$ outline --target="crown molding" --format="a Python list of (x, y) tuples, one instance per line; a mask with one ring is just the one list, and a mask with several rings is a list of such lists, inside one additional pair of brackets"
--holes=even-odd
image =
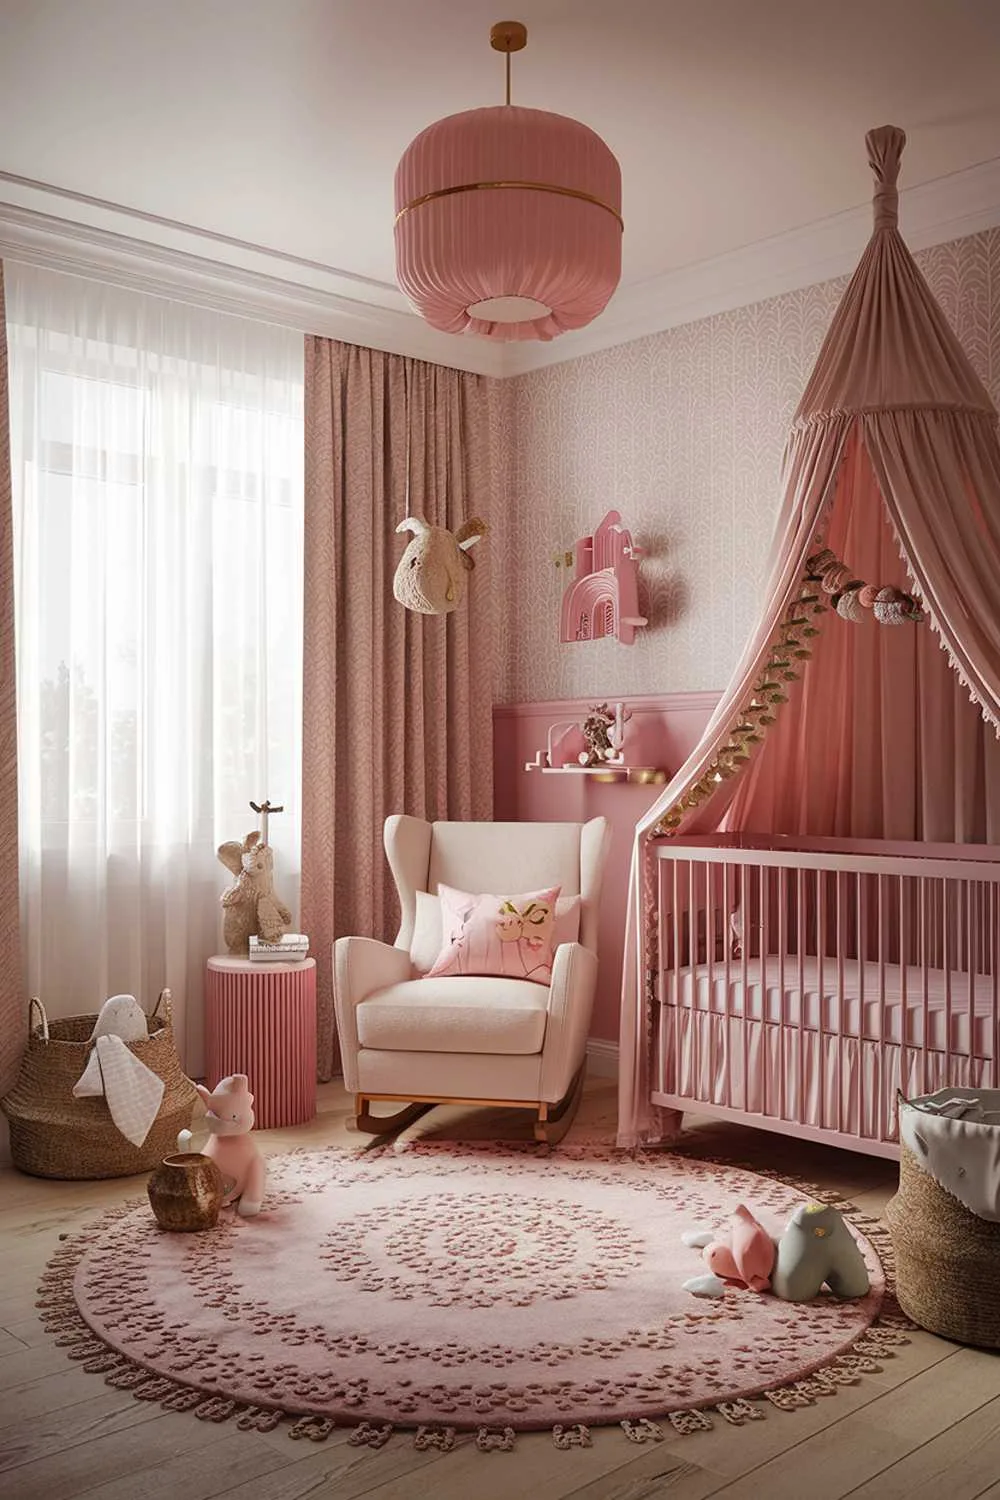
[(0, 258), (42, 265), (55, 270), (286, 327), (488, 375), (501, 375), (503, 349), (484, 340), (441, 333), (429, 327), (412, 309), (400, 290), (392, 285), (180, 223), (0, 172)]
[[(853, 272), (872, 231), (872, 206), (868, 204), (645, 281), (621, 287), (600, 317), (582, 330), (562, 335), (555, 345), (520, 343), (508, 349), (504, 373), (510, 376), (562, 362)], [(899, 192), (899, 220), (910, 249), (915, 251), (1000, 225), (1000, 156), (962, 171)]]
[[(634, 713), (664, 714), (694, 711), (708, 715), (715, 709), (721, 697), (721, 690), (694, 690), (652, 694), (626, 694), (626, 706)], [(596, 698), (613, 695), (593, 693), (585, 697), (568, 697), (552, 700), (537, 700), (493, 703), (493, 718), (543, 718), (550, 719), (571, 714), (585, 715)]]
[[(288, 327), (486, 375), (512, 376), (575, 358), (851, 272), (871, 231), (871, 208), (869, 204), (649, 280), (620, 287), (605, 312), (588, 327), (548, 343), (493, 344), (480, 338), (443, 334), (427, 326), (394, 285), (0, 171), (0, 256)], [(1000, 224), (1000, 157), (900, 192), (900, 219), (910, 247), (919, 250)]]

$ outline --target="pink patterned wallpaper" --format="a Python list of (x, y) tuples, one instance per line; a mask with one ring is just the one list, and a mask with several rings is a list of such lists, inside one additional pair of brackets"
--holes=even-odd
[[(506, 500), (492, 553), (502, 577), (495, 698), (501, 702), (706, 690), (723, 688), (756, 617), (771, 529), (779, 498), (780, 461), (787, 428), (847, 278), (843, 278), (725, 313), (506, 382), (508, 409), (502, 418), (512, 455)], [(648, 627), (628, 649), (613, 641), (558, 645), (559, 602), (566, 575), (552, 560), (613, 506), (650, 554), (643, 566)], [(1000, 228), (921, 252), (916, 258), (996, 401), (1000, 402)]]

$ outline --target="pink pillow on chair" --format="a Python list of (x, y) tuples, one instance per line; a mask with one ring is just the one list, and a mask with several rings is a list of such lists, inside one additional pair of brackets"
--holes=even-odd
[(525, 979), (548, 985), (551, 979), (554, 950), (555, 915), (560, 886), (513, 896), (475, 895), (439, 885), (444, 946), (426, 978), (450, 975), (481, 975)]

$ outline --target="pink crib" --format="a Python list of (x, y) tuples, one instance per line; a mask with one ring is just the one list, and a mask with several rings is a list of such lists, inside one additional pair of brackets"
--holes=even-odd
[(896, 1096), (923, 1094), (946, 1085), (997, 1088), (1000, 1003), (1000, 847), (767, 838), (736, 835), (656, 841), (657, 941), (652, 1099), (655, 1104), (734, 1120), (884, 1156), (898, 1155)]

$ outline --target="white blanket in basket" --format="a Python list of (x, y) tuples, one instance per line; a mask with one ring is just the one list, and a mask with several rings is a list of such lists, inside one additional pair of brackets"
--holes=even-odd
[(142, 1146), (157, 1116), (164, 1092), (164, 1082), (130, 1050), (128, 1043), (146, 1039), (148, 1035), (146, 1016), (135, 997), (128, 995), (110, 997), (103, 1005), (90, 1040), (94, 1043), (84, 1072), (73, 1088), (74, 1097), (105, 1096), (115, 1126), (133, 1145)]
[(978, 1217), (1000, 1223), (1000, 1090), (978, 1090), (955, 1087), (910, 1100), (899, 1099), (899, 1135), (921, 1167), (932, 1175), (941, 1186)]

